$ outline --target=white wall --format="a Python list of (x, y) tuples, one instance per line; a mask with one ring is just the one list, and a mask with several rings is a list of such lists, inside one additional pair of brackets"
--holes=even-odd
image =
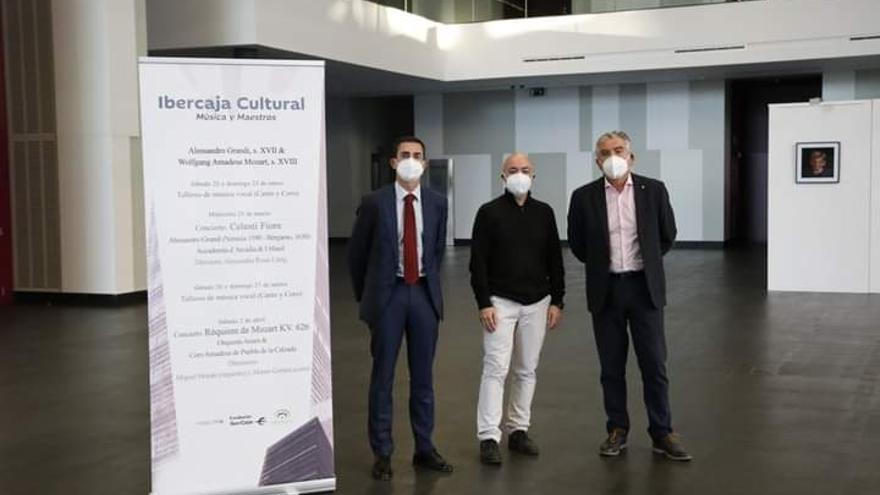
[[(769, 114), (768, 207), (768, 290), (865, 293), (870, 289), (870, 263), (873, 251), (880, 250), (880, 244), (871, 245), (872, 235), (871, 204), (880, 193), (880, 189), (872, 189), (872, 175), (880, 175), (880, 162), (872, 159), (872, 142), (880, 128), (873, 128), (872, 101), (826, 103), (815, 105), (805, 104), (771, 105)], [(795, 147), (797, 142), (840, 141), (839, 184), (795, 184)]]
[(151, 0), (147, 3), (149, 49), (162, 49), (257, 44), (394, 72), (438, 79), (443, 77), (442, 52), (436, 48), (436, 23), (422, 17), (362, 0)]
[[(850, 35), (876, 34), (877, 0), (773, 0), (624, 12), (547, 17), (447, 25), (361, 0), (151, 0), (148, 4), (148, 22), (150, 49), (159, 49), (246, 44), (258, 44), (390, 71), (449, 81), (524, 76), (701, 67), (797, 60), (842, 58), (878, 54), (880, 40), (851, 42)], [(678, 49), (716, 47), (747, 44), (747, 49), (675, 54)], [(525, 63), (526, 58), (584, 55), (584, 60)], [(821, 29), (811, 29), (820, 18)]]
[[(875, 54), (880, 46), (880, 41), (849, 42), (849, 36), (876, 32), (877, 0), (768, 0), (761, 1), (637, 11), (535, 18), (442, 26), (437, 38), (447, 54), (445, 78), (449, 80), (578, 73), (594, 73), (710, 66), (792, 60), (820, 59)], [(747, 45), (746, 49), (696, 53), (674, 53), (679, 49), (732, 46)], [(524, 63), (527, 59), (584, 55), (584, 60)], [(821, 19), (821, 29), (806, 29)]]

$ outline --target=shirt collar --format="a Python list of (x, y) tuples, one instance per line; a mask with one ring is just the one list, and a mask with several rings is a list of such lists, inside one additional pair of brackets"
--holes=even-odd
[(421, 189), (420, 185), (415, 188), (411, 193), (405, 189), (395, 180), (394, 184), (395, 186), (396, 199), (398, 202), (403, 201), (405, 197), (409, 194), (413, 194), (416, 201), (420, 202), (421, 198), (420, 197)]
[[(630, 172), (625, 183), (625, 186), (632, 186), (633, 184), (632, 173)], [(606, 176), (605, 181), (605, 187), (606, 189), (610, 188), (614, 188), (613, 184), (609, 181)]]

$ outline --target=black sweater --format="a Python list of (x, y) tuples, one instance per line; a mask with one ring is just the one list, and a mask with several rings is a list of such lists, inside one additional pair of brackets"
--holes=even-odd
[(479, 309), (492, 306), (490, 299), (492, 295), (515, 301), (521, 304), (533, 304), (551, 294), (551, 304), (562, 307), (564, 294), (564, 270), (559, 236), (553, 210), (548, 204), (534, 199), (529, 195), (521, 208), (512, 194), (506, 191), (503, 195), (481, 206), (477, 213), (472, 232), (470, 265), (471, 281)]

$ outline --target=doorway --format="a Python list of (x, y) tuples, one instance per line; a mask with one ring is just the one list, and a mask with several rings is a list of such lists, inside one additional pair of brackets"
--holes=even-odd
[(822, 96), (822, 74), (815, 75), (736, 80), (729, 81), (730, 109), (730, 165), (727, 171), (728, 197), (726, 226), (729, 242), (735, 245), (750, 245), (766, 247), (767, 240), (768, 154), (768, 104), (806, 102), (813, 98)]

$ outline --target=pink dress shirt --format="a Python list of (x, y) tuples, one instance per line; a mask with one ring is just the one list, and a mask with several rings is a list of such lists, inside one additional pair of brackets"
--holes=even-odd
[(622, 191), (618, 191), (606, 178), (605, 183), (605, 193), (608, 223), (610, 251), (610, 272), (617, 273), (643, 270), (643, 264), (638, 237), (633, 185), (632, 176), (629, 175)]

